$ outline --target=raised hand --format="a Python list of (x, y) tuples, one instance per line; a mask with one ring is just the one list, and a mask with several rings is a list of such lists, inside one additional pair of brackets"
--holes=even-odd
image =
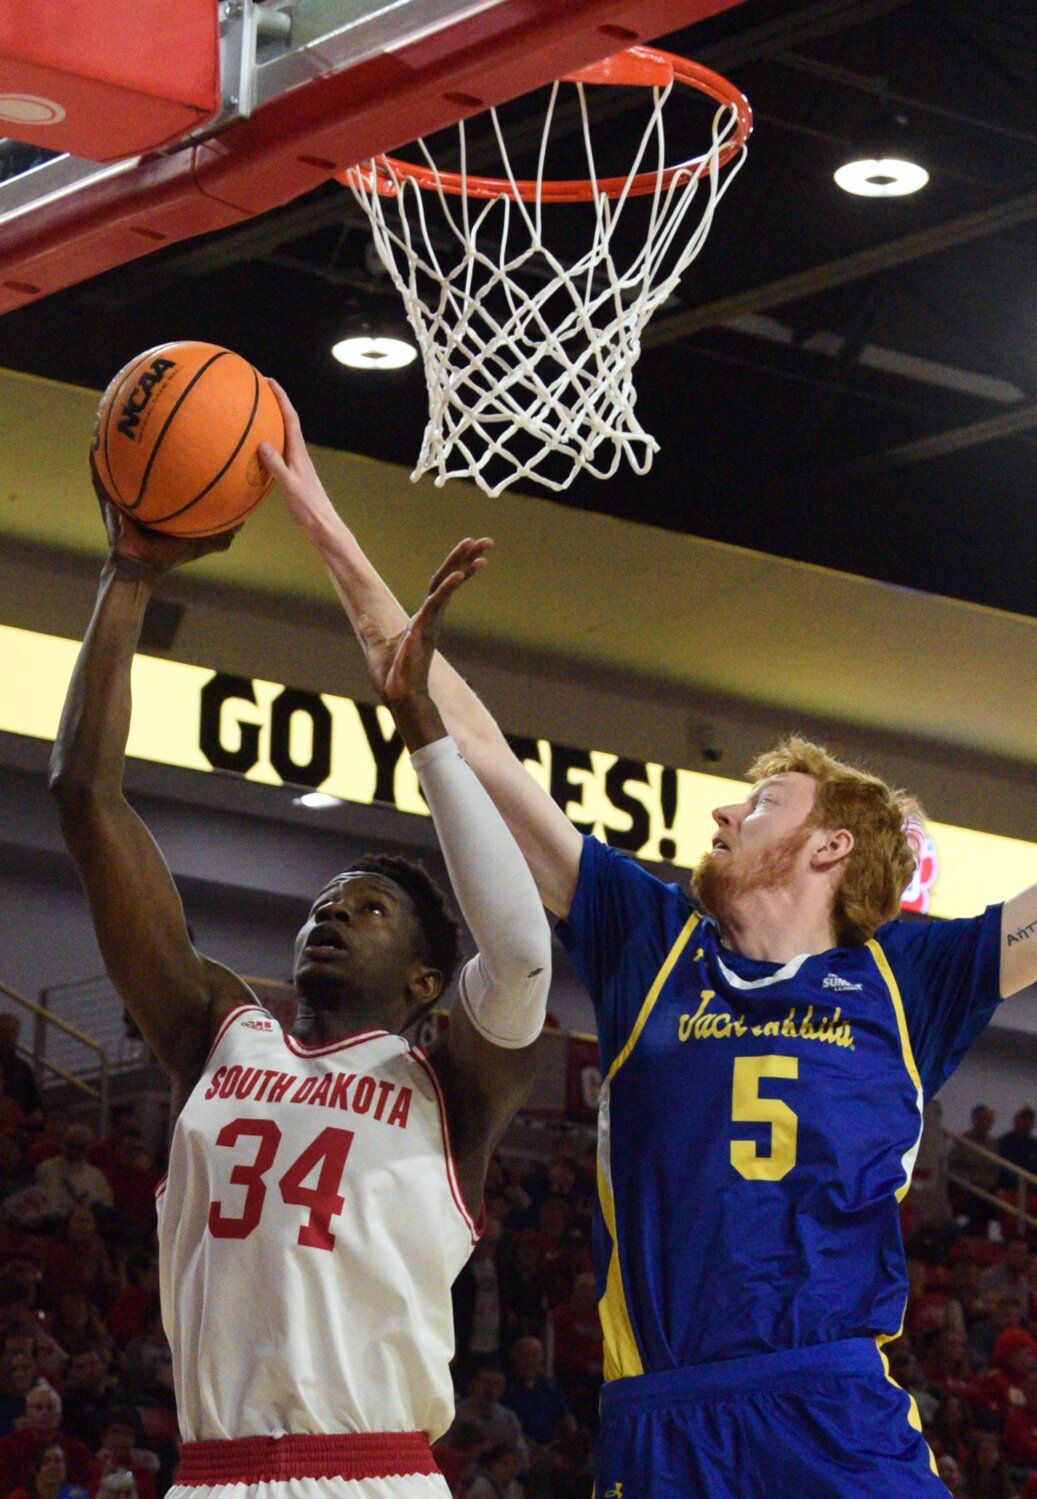
[(113, 502), (101, 479), (92, 452), (90, 456), (91, 479), (101, 511), (112, 556), (116, 562), (135, 565), (142, 572), (157, 577), (172, 568), (207, 554), (228, 550), (240, 526), (212, 536), (193, 538), (168, 535), (139, 525)]
[(373, 683), (380, 697), (390, 708), (395, 709), (407, 701), (428, 695), (428, 674), (436, 648), (443, 616), (450, 599), (467, 580), (486, 566), (493, 543), (489, 537), (479, 539), (467, 538), (456, 545), (430, 582), (427, 598), (402, 631), (387, 637), (369, 616), (360, 616), (357, 627)]
[(285, 432), (285, 452), (283, 458), (269, 442), (260, 443), (258, 451), (261, 461), (278, 483), (285, 497), (290, 514), (305, 529), (330, 518), (338, 519), (321, 482), (305, 444), (298, 415), (282, 387), (271, 378), (268, 382), (281, 410)]

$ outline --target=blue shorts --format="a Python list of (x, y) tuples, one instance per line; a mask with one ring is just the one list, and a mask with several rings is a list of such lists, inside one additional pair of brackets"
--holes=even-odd
[(887, 1377), (876, 1342), (864, 1338), (609, 1381), (602, 1389), (595, 1499), (947, 1499), (948, 1491), (934, 1471), (931, 1455), (921, 1433), (909, 1424), (910, 1397)]

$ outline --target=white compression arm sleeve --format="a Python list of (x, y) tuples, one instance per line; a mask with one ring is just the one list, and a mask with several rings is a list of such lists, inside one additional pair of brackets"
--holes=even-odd
[(456, 899), (478, 947), (477, 955), (465, 965), (460, 978), (460, 999), (472, 1024), (489, 1041), (506, 1049), (529, 1046), (543, 1029), (551, 972), (551, 935), (532, 876), (515, 841), (483, 786), (460, 754), (453, 739), (448, 736), (418, 749), (411, 758), (432, 815)]

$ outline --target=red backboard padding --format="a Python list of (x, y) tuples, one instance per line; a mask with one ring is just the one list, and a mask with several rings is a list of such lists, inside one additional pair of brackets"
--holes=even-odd
[(595, 62), (629, 44), (645, 41), (739, 4), (741, 0), (565, 0), (523, 0), (464, 14), (458, 22), (394, 52), (365, 58), (360, 64), (290, 91), (196, 147), (151, 160), (0, 222), (0, 314), (179, 240), (239, 222), (292, 200), (368, 156), (393, 149), (475, 111), (481, 105), (513, 98), (542, 82)]
[(18, 140), (89, 160), (114, 161), (162, 146), (214, 116), (220, 105), (218, 11), (212, 0), (34, 0), (32, 4), (0, 6), (0, 133)]

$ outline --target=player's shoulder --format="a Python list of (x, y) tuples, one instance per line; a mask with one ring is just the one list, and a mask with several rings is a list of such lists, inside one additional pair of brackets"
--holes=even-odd
[(577, 893), (589, 894), (595, 890), (609, 890), (639, 901), (691, 909), (691, 899), (681, 884), (665, 881), (630, 854), (612, 846), (593, 835), (584, 836)]

